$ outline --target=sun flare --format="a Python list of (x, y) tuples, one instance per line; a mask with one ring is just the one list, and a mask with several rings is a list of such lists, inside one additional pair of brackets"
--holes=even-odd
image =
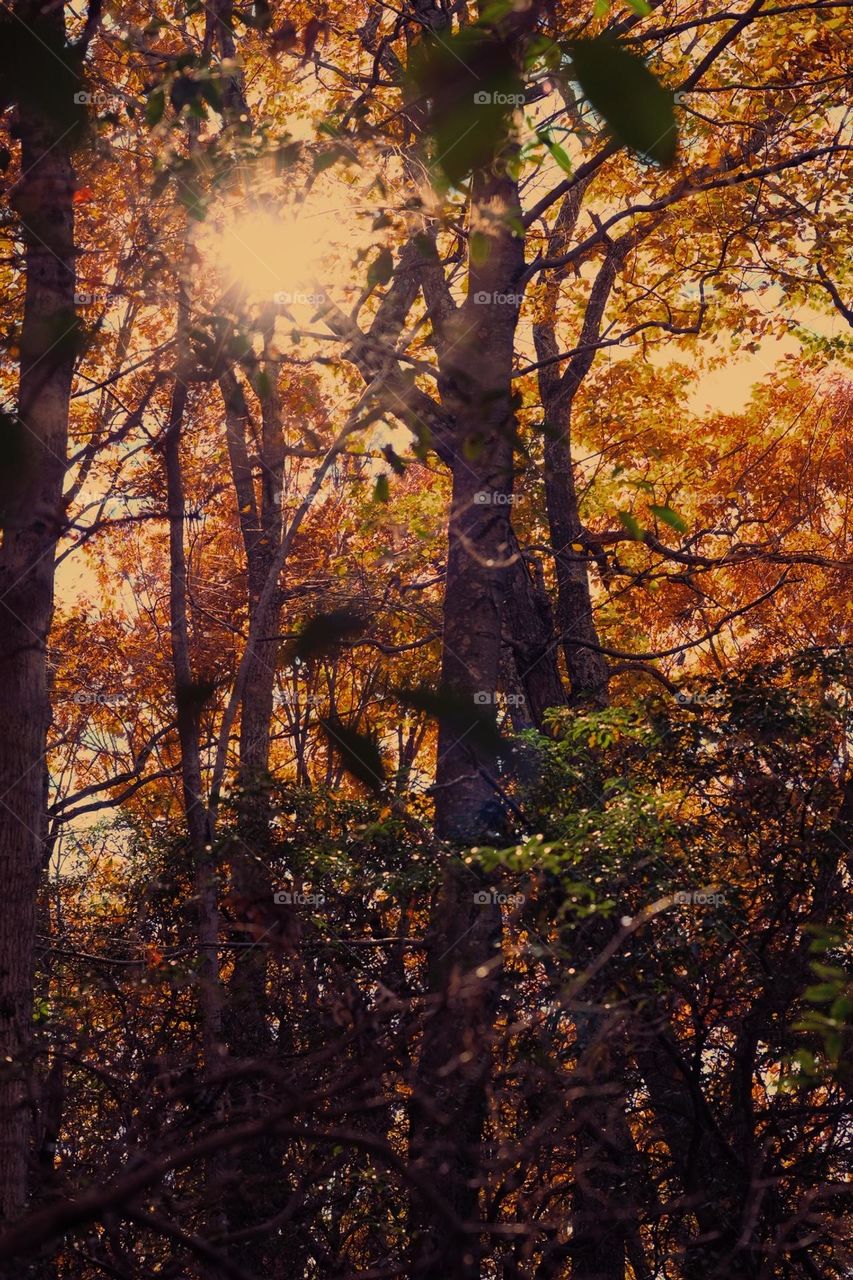
[(329, 250), (323, 231), (316, 218), (298, 217), (291, 214), (278, 215), (265, 211), (239, 215), (225, 220), (208, 247), (208, 257), (230, 286), (236, 286), (253, 298), (270, 299), (281, 293), (292, 294), (318, 289), (323, 261)]

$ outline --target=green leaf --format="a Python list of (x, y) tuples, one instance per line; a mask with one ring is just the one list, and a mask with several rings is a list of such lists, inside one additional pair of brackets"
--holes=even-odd
[(315, 155), (313, 162), (313, 171), (318, 174), (329, 168), (341, 158), (342, 152), (339, 147), (334, 147), (326, 151)]
[(654, 504), (650, 504), (650, 509), (654, 515), (664, 523), (682, 533), (686, 532), (688, 528), (688, 524), (682, 516), (668, 506), (661, 506)]
[(378, 475), (375, 485), (373, 495), (373, 500), (377, 502), (387, 503), (390, 496), (390, 491), (388, 477), (385, 473)]
[(393, 274), (394, 269), (393, 256), (390, 250), (386, 248), (382, 248), (368, 270), (368, 284), (372, 286), (388, 284)]
[(169, 97), (173, 108), (178, 115), (184, 106), (194, 104), (198, 98), (201, 91), (201, 85), (195, 78), (182, 74), (175, 78), (171, 85)]
[(837, 966), (831, 966), (816, 962), (813, 962), (810, 967), (815, 974), (819, 977), (826, 980), (836, 979), (842, 983), (846, 983), (848, 975), (845, 970)]
[(836, 984), (831, 982), (826, 982), (813, 985), (807, 988), (804, 993), (805, 999), (812, 1002), (821, 1003), (832, 1001), (838, 996), (838, 989)]
[(626, 510), (622, 510), (617, 513), (619, 521), (632, 538), (638, 541), (643, 541), (644, 537), (644, 530), (632, 513)]
[(471, 263), (476, 266), (482, 266), (488, 261), (490, 253), (490, 242), (489, 237), (482, 232), (478, 231), (474, 231), (470, 234), (469, 241), (469, 251)]
[(165, 93), (163, 89), (159, 88), (150, 95), (147, 101), (145, 113), (146, 122), (149, 126), (154, 127), (159, 123), (163, 116), (165, 108)]
[(360, 636), (366, 628), (363, 619), (349, 609), (339, 609), (316, 615), (305, 622), (296, 638), (286, 646), (283, 656), (288, 663), (297, 660), (303, 661), (334, 653), (344, 641)]
[(413, 49), (408, 71), (412, 94), (428, 102), (427, 126), (434, 143), (434, 167), (447, 181), (458, 187), (473, 171), (489, 166), (504, 147), (510, 131), (512, 111), (524, 104), (523, 87), (510, 46), (496, 32), (479, 25), (466, 28), (455, 34), (442, 34), (440, 40), (429, 35)]
[(320, 718), (319, 723), (331, 747), (340, 760), (346, 771), (373, 792), (378, 793), (384, 789), (386, 781), (385, 767), (375, 735), (361, 733), (342, 721), (335, 714), (326, 718)]
[(488, 756), (493, 756), (501, 748), (503, 741), (495, 723), (491, 708), (491, 702), (477, 703), (447, 687), (440, 687), (436, 690), (421, 685), (414, 688), (401, 688), (396, 690), (396, 695), (403, 704), (424, 713), (446, 725), (454, 736)]
[(650, 6), (646, 0), (627, 0), (628, 4), (638, 16), (645, 17), (650, 15), (652, 11)]
[(618, 140), (635, 151), (664, 166), (672, 164), (678, 143), (672, 92), (663, 87), (641, 59), (621, 46), (610, 37), (602, 36), (597, 38), (571, 41), (567, 46), (572, 59), (574, 75), (587, 99), (608, 124)]
[(381, 451), (387, 461), (396, 475), (403, 476), (406, 470), (406, 465), (390, 444), (386, 444)]
[(548, 149), (551, 155), (563, 171), (570, 175), (573, 173), (573, 166), (570, 158), (565, 150), (558, 143), (554, 142), (549, 130), (545, 129), (537, 130), (537, 137)]

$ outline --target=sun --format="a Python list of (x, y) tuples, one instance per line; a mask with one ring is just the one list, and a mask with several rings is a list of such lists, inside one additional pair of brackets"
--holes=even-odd
[(329, 248), (319, 219), (286, 212), (254, 211), (225, 217), (211, 236), (204, 255), (229, 286), (235, 286), (253, 300), (272, 300), (278, 295), (319, 295), (322, 291), (323, 264), (329, 253)]

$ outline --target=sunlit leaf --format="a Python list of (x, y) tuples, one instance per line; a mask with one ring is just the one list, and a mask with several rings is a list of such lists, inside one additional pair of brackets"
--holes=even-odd
[(573, 166), (570, 158), (564, 148), (554, 141), (550, 131), (546, 129), (537, 130), (537, 136), (542, 143), (547, 147), (551, 155), (564, 172), (570, 175), (573, 171)]

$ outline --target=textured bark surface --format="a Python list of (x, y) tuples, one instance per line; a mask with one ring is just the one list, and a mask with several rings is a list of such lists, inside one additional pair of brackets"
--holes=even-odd
[(587, 559), (583, 549), (583, 532), (579, 514), (571, 451), (571, 402), (558, 392), (552, 394), (543, 390), (543, 401), (548, 429), (545, 445), (545, 489), (551, 542), (553, 549), (557, 586), (556, 619), (570, 681), (572, 701), (598, 707), (606, 706), (608, 699), (608, 671), (606, 659), (598, 650), (599, 640), (594, 620)]
[[(517, 190), (508, 178), (492, 176), (475, 178), (475, 203), (487, 225), (495, 228), (484, 264), (470, 266), (468, 301), (438, 326), (442, 405), (453, 424), (452, 487), (444, 602), (441, 683), (462, 704), (477, 708), (493, 719), (501, 665), (502, 613), (514, 543), (508, 521), (513, 477), (514, 418), (511, 397), (512, 353), (519, 306), (502, 300), (513, 296), (523, 263), (522, 247), (509, 225), (517, 209)], [(438, 1182), (458, 1228), (442, 1235), (424, 1228), (416, 1249), (418, 1274), (433, 1279), (479, 1275), (477, 1235), (459, 1227), (477, 1221), (479, 1192), (475, 1169), (487, 1106), (486, 1084), (491, 1062), (490, 1038), (499, 992), (501, 925), (499, 906), (475, 901), (478, 883), (463, 866), (450, 865), (430, 925), (430, 989), (436, 1004), (424, 1032), (413, 1118), (413, 1152)], [(440, 722), (435, 792), (437, 835), (460, 847), (499, 838), (505, 819), (492, 781), (496, 766), (476, 735), (453, 719)]]
[[(5, 424), (12, 463), (3, 485), (3, 541), (0, 556), (0, 932), (0, 1219), (11, 1219), (20, 1213), (26, 1199), (30, 1117), (24, 1101), (24, 1081), (30, 1070), (35, 902), (45, 852), (47, 780), (45, 750), (49, 719), (47, 648), (53, 604), (55, 546), (64, 521), (62, 493), (65, 472), (69, 397), (77, 342), (72, 199), (75, 179), (67, 142), (68, 122), (30, 106), (19, 114), (23, 174), (13, 195), (25, 244), (26, 289), (22, 330), (17, 425)], [(60, 46), (64, 35), (62, 8), (45, 18), (36, 5), (18, 6), (21, 20), (37, 25)]]
[[(249, 413), (245, 394), (236, 374), (230, 370), (220, 378), (225, 408), (228, 449), (246, 559), (249, 625), (260, 624), (267, 635), (277, 634), (281, 597), (278, 590), (264, 619), (259, 619), (259, 601), (273, 561), (281, 545), (284, 448), (276, 368), (270, 365), (265, 371), (260, 447), (257, 461), (260, 468), (260, 494), (256, 489), (247, 443)], [(240, 794), (236, 839), (229, 844), (231, 894), (239, 901), (258, 904), (271, 901), (272, 887), (266, 863), (270, 833), (268, 771), (276, 664), (277, 640), (260, 639), (255, 647), (247, 673), (241, 707), (239, 784)], [(243, 1056), (261, 1055), (269, 1049), (270, 1036), (266, 1013), (266, 950), (260, 947), (249, 951), (235, 968), (230, 984), (225, 1033), (233, 1052)]]
[(221, 1007), (217, 948), (219, 928), (214, 869), (210, 856), (210, 843), (201, 763), (200, 726), (203, 691), (192, 665), (190, 646), (188, 569), (184, 541), (185, 505), (180, 453), (180, 444), (187, 399), (187, 387), (179, 375), (173, 390), (164, 452), (166, 471), (170, 537), (170, 613), (172, 657), (175, 675), (175, 695), (181, 758), (182, 789), (196, 899), (198, 927), (201, 1036), (206, 1066), (210, 1069), (218, 1060), (221, 1037)]
[(511, 652), (519, 686), (524, 699), (523, 712), (529, 723), (541, 731), (544, 727), (544, 714), (548, 709), (565, 705), (568, 699), (558, 666), (559, 645), (552, 608), (542, 579), (541, 566), (534, 559), (523, 556), (511, 529), (510, 536), (515, 559), (508, 573), (507, 589), (503, 605), (503, 626), (505, 642)]

